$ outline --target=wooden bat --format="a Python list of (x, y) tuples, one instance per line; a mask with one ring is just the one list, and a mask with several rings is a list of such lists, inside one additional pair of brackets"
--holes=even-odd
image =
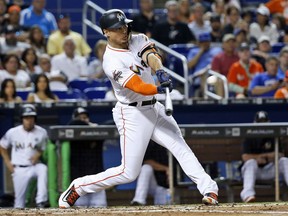
[(168, 87), (166, 87), (166, 91), (165, 106), (165, 112), (167, 116), (169, 116), (173, 114), (173, 106), (172, 101), (170, 96), (170, 92)]

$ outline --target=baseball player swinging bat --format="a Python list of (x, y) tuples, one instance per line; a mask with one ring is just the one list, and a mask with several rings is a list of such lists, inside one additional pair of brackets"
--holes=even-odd
[(172, 101), (170, 96), (170, 92), (168, 87), (166, 87), (166, 91), (165, 106), (165, 112), (167, 116), (169, 116), (173, 114), (173, 106)]

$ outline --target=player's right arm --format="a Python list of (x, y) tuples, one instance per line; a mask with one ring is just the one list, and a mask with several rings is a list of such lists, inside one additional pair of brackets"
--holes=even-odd
[(9, 155), (8, 150), (4, 148), (1, 146), (0, 145), (1, 154), (3, 158), (5, 164), (8, 170), (12, 173), (14, 172), (14, 168), (12, 163), (11, 162)]

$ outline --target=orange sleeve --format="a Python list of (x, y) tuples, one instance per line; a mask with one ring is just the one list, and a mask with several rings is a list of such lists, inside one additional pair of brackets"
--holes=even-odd
[(284, 94), (283, 94), (281, 89), (279, 89), (275, 92), (274, 97), (276, 99), (285, 99), (285, 98)]
[(284, 8), (283, 7), (281, 4), (283, 0), (271, 0), (269, 1), (264, 5), (269, 9), (269, 10), (271, 14), (276, 13), (283, 13)]
[(235, 64), (231, 64), (233, 65), (231, 66), (227, 75), (228, 82), (231, 83), (235, 83), (236, 85), (237, 81), (237, 65), (234, 63)]
[(258, 71), (256, 71), (260, 73), (264, 72), (263, 66), (259, 63), (258, 64)]
[(144, 82), (135, 74), (130, 79), (126, 84), (125, 87), (137, 93), (144, 95), (153, 95), (157, 94), (157, 87), (155, 85), (146, 83)]

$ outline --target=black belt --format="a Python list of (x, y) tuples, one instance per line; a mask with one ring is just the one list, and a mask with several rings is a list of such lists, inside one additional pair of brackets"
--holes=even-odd
[(32, 166), (30, 165), (13, 165), (13, 167), (17, 167), (24, 168)]
[(156, 103), (157, 101), (155, 97), (154, 96), (152, 100), (144, 101), (141, 102), (143, 103), (139, 102), (134, 102), (127, 105), (131, 106), (135, 106), (135, 107), (139, 104), (137, 103), (141, 103), (142, 104), (138, 106), (141, 106), (152, 105)]

